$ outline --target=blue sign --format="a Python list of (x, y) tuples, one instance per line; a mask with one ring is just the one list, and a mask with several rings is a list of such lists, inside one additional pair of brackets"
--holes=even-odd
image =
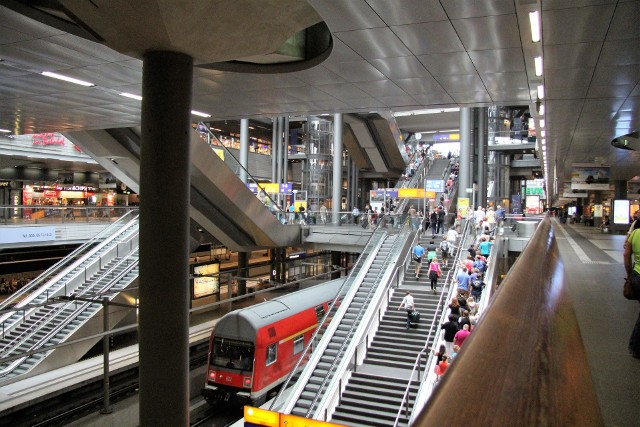
[(442, 192), (444, 192), (444, 181), (442, 180), (425, 180), (425, 191)]

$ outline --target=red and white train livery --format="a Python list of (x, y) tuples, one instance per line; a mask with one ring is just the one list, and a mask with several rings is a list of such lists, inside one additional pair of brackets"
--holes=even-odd
[(222, 317), (216, 324), (210, 338), (208, 363), (204, 387), (201, 393), (210, 404), (229, 400), (256, 405), (264, 403), (268, 395), (282, 383), (293, 368), (337, 293), (344, 280), (340, 279), (324, 283), (249, 307), (233, 311)]

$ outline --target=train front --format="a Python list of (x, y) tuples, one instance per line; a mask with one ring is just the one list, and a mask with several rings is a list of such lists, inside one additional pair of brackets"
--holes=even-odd
[(254, 344), (250, 342), (224, 338), (215, 336), (215, 331), (211, 341), (210, 354), (206, 376), (205, 386), (201, 393), (209, 404), (213, 405), (219, 402), (235, 402), (239, 404), (251, 404), (251, 392), (253, 377)]

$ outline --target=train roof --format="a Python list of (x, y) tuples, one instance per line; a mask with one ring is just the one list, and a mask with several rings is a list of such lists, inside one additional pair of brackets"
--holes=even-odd
[(233, 311), (225, 315), (215, 325), (215, 336), (254, 342), (256, 333), (260, 328), (291, 316), (297, 313), (334, 299), (345, 278), (343, 278), (327, 282), (285, 295), (248, 307)]

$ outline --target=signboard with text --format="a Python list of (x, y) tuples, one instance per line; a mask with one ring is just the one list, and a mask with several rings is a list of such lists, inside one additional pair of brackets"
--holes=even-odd
[(51, 241), (55, 241), (55, 227), (5, 227), (0, 235), (0, 244), (21, 243)]

